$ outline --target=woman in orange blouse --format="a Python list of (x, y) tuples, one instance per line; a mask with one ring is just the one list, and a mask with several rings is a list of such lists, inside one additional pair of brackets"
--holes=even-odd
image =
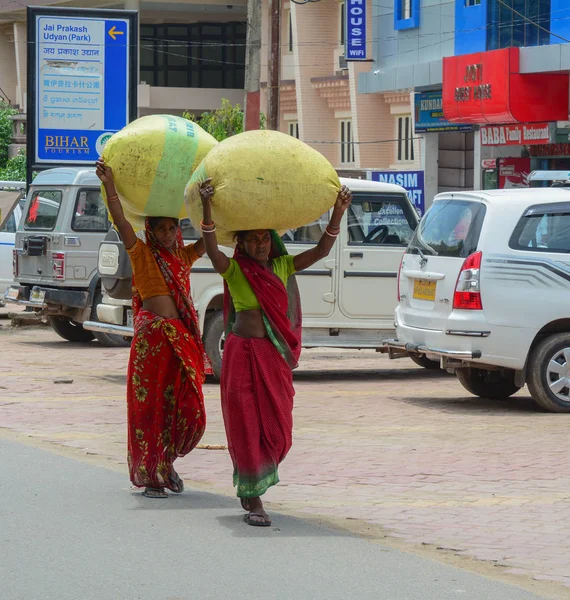
[(204, 252), (203, 239), (185, 247), (177, 219), (160, 217), (146, 219), (146, 243), (139, 239), (125, 216), (115, 188), (112, 170), (100, 159), (97, 163), (97, 174), (105, 188), (109, 210), (131, 259), (133, 270), (133, 295), (134, 333), (128, 369), (127, 394), (128, 420), (128, 462), (131, 481), (136, 486), (145, 488), (143, 495), (153, 498), (167, 498), (166, 488), (175, 493), (180, 493), (184, 490), (183, 482), (174, 469), (174, 460), (189, 453), (199, 442), (204, 432), (206, 421), (202, 389), (205, 376), (205, 357), (197, 318), (190, 295), (190, 267)]

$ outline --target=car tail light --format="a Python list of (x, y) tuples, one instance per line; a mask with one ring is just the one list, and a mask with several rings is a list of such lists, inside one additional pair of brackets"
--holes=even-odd
[(480, 269), (482, 258), (482, 252), (477, 252), (467, 257), (462, 267), (458, 278), (454, 295), (453, 306), (454, 309), (476, 310), (482, 310), (482, 305), (480, 285)]
[(16, 249), (13, 249), (12, 254), (13, 258), (12, 265), (12, 270), (14, 278), (17, 277), (18, 273), (18, 253)]
[(405, 252), (400, 262), (400, 264), (397, 275), (397, 298), (399, 303), (401, 301), (400, 286), (400, 279), (402, 268), (403, 261), (405, 256)]
[(55, 279), (65, 279), (65, 254), (62, 252), (52, 252), (52, 274)]

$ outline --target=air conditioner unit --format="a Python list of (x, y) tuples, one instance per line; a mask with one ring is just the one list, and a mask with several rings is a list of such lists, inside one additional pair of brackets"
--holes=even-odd
[(345, 56), (341, 55), (340, 57), (339, 55), (339, 69), (344, 70), (346, 70), (348, 67), (347, 62)]

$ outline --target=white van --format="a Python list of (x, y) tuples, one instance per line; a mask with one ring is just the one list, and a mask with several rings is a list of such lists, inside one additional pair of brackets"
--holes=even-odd
[[(344, 216), (340, 235), (330, 256), (298, 275), (303, 312), (303, 347), (380, 348), (382, 340), (394, 334), (393, 313), (397, 300), (397, 271), (404, 251), (417, 225), (418, 216), (404, 189), (400, 186), (363, 180), (340, 179), (353, 193), (353, 204)], [(130, 262), (116, 231), (112, 229), (100, 247), (99, 270), (106, 295), (97, 310), (98, 322), (87, 322), (83, 324), (86, 329), (132, 336), (132, 326), (124, 327), (124, 310), (130, 312), (131, 276)], [(223, 280), (214, 270), (208, 258), (204, 256), (192, 268), (192, 293), (203, 333), (206, 350), (212, 361), (215, 375), (220, 373), (223, 338)], [(319, 220), (300, 228), (288, 232), (283, 236), (289, 252), (296, 255), (319, 241), (328, 221), (328, 214)], [(188, 223), (182, 223), (186, 239), (196, 239), (197, 235)]]

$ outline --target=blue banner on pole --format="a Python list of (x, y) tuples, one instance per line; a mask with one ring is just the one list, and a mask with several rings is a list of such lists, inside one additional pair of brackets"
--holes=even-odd
[(101, 153), (106, 142), (113, 134), (127, 125), (130, 119), (131, 51), (136, 51), (136, 43), (131, 47), (131, 18), (122, 18), (113, 11), (114, 15), (107, 18), (98, 16), (88, 17), (68, 13), (35, 15), (35, 140), (34, 163), (57, 163), (61, 164), (94, 163)]
[(435, 132), (472, 131), (474, 126), (470, 125), (453, 124), (447, 121), (444, 116), (443, 111), (442, 91), (437, 91), (433, 92), (424, 92), (415, 94), (415, 133), (428, 132)]
[(345, 59), (348, 61), (358, 61), (367, 60), (366, 41), (366, 0), (345, 0), (345, 9), (346, 13), (345, 18), (346, 27), (345, 46)]
[(371, 173), (371, 179), (375, 181), (399, 185), (408, 191), (408, 196), (414, 207), (421, 217), (425, 211), (424, 182), (424, 171), (375, 171)]

